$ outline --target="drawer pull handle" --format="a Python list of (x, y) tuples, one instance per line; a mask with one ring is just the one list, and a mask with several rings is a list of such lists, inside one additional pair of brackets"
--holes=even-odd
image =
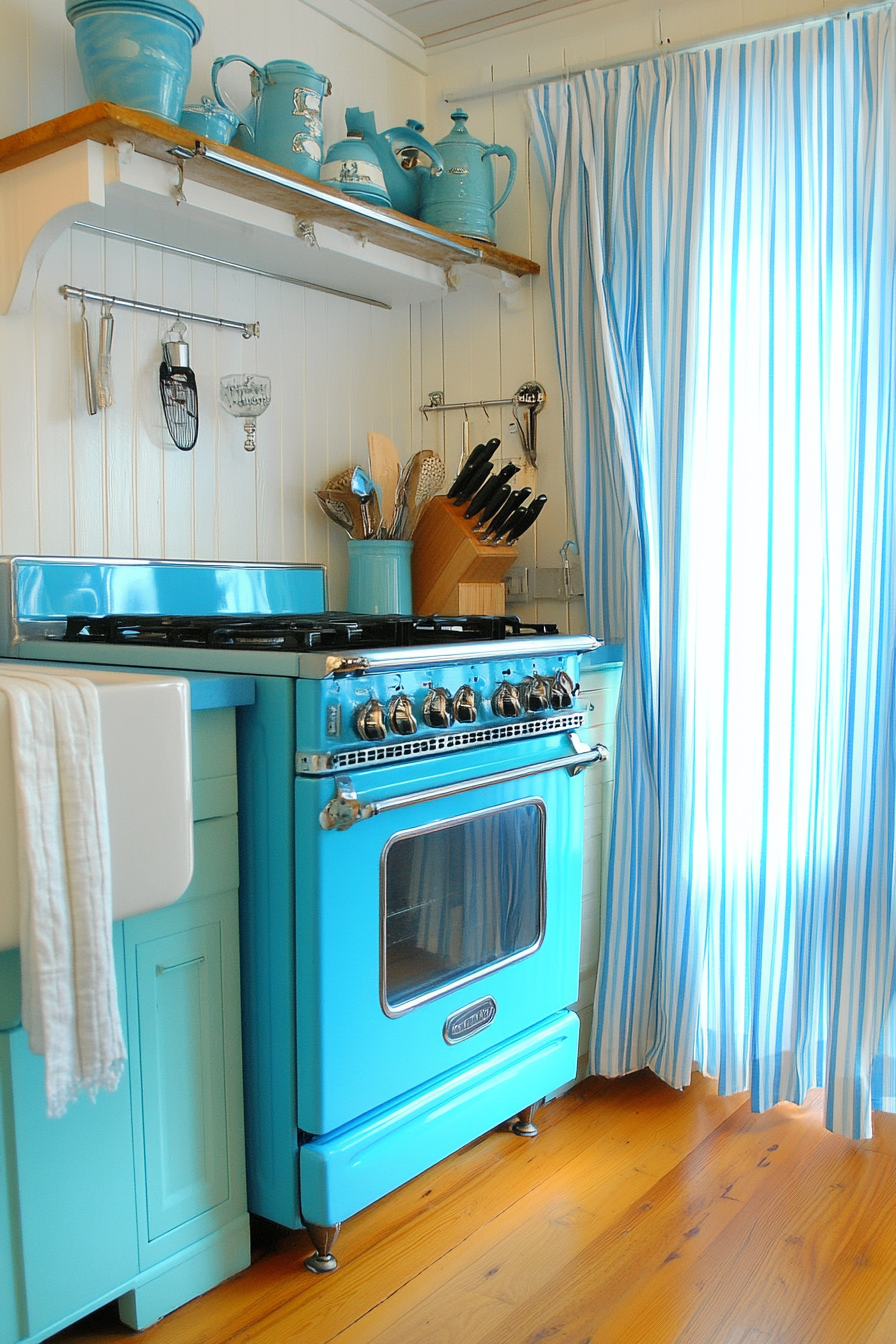
[(206, 960), (205, 955), (203, 954), (194, 958), (184, 961), (167, 965), (157, 964), (156, 969), (157, 975), (161, 975), (171, 971), (182, 969), (201, 964)]
[(488, 775), (466, 779), (414, 793), (390, 798), (375, 802), (363, 802), (357, 798), (353, 783), (349, 776), (341, 775), (336, 777), (336, 794), (320, 814), (320, 826), (326, 830), (347, 830), (355, 823), (389, 811), (559, 769), (566, 769), (572, 777), (594, 763), (607, 761), (610, 756), (605, 746), (599, 744), (589, 749), (575, 733), (569, 733), (569, 740), (573, 750), (571, 755), (511, 768)]

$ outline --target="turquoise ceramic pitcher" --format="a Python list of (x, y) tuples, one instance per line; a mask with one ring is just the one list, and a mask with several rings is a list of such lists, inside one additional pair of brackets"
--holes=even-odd
[[(361, 136), (366, 145), (373, 151), (382, 173), (384, 186), (393, 208), (408, 216), (419, 218), (423, 183), (429, 175), (442, 173), (444, 165), (440, 154), (422, 135), (423, 123), (409, 119), (404, 127), (395, 127), (378, 135), (374, 114), (354, 107), (347, 109), (345, 115), (348, 136)], [(418, 163), (418, 152), (422, 152), (430, 161), (429, 167)]]
[[(442, 175), (427, 178), (423, 181), (421, 220), (449, 231), (480, 241), (495, 243), (495, 214), (507, 198), (515, 180), (516, 168), (516, 154), (510, 147), (495, 144), (487, 145), (470, 134), (466, 127), (467, 113), (460, 108), (451, 114), (455, 124), (452, 132), (436, 143), (446, 169)], [(507, 185), (501, 197), (495, 202), (493, 155), (508, 158), (510, 170)]]
[(262, 67), (238, 54), (215, 59), (212, 68), (212, 84), (217, 101), (229, 104), (218, 88), (218, 76), (224, 67), (233, 62), (241, 62), (250, 68), (251, 103), (241, 112), (236, 112), (241, 122), (232, 143), (241, 149), (313, 179), (319, 179), (323, 152), (322, 99), (331, 92), (330, 80), (303, 62), (283, 59), (271, 62)]

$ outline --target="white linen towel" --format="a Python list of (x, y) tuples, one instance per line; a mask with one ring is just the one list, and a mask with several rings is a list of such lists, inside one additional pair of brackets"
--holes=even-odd
[(94, 1098), (98, 1089), (116, 1090), (127, 1055), (119, 1016), (112, 939), (111, 863), (98, 690), (94, 683), (83, 677), (3, 669), (0, 685), (9, 702), (14, 763), (19, 844), (20, 932), (22, 971), (22, 1019), (32, 1052), (44, 1055), (48, 1115), (61, 1116), (83, 1088)]

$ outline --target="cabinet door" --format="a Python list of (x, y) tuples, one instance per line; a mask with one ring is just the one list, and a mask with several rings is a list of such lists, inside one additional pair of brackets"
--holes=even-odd
[[(60, 1119), (47, 1118), (44, 1088), (44, 1060), (30, 1052), (26, 1033), (20, 1028), (0, 1037), (0, 1053), (5, 1057), (0, 1076), (6, 1078), (6, 1098), (0, 1098), (10, 1124), (7, 1133), (7, 1157), (13, 1160), (17, 1174), (16, 1187), (9, 1192), (16, 1207), (12, 1221), (13, 1263), (23, 1278), (28, 1337), (89, 1308), (136, 1274), (138, 1268), (135, 1182), (132, 1149), (130, 1094), (130, 1061), (116, 1093), (99, 1092), (94, 1103), (83, 1094)], [(120, 926), (116, 926), (116, 964), (121, 999), (123, 976)]]
[[(135, 1078), (134, 1124), (137, 1168), (141, 1151), (145, 1164), (145, 1183), (138, 1190), (141, 1270), (147, 1268), (227, 1223), (245, 1210), (245, 1194), (240, 1055), (239, 989), (236, 891), (181, 901), (168, 909), (127, 922), (129, 1000), (136, 1005), (129, 1042)], [(200, 824), (217, 828), (217, 821)]]

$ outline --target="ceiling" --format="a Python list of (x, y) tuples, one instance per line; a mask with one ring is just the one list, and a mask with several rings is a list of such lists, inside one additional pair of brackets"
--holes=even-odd
[(386, 14), (421, 38), (427, 47), (458, 38), (472, 36), (499, 28), (505, 24), (536, 17), (569, 7), (576, 0), (368, 0), (375, 8)]

